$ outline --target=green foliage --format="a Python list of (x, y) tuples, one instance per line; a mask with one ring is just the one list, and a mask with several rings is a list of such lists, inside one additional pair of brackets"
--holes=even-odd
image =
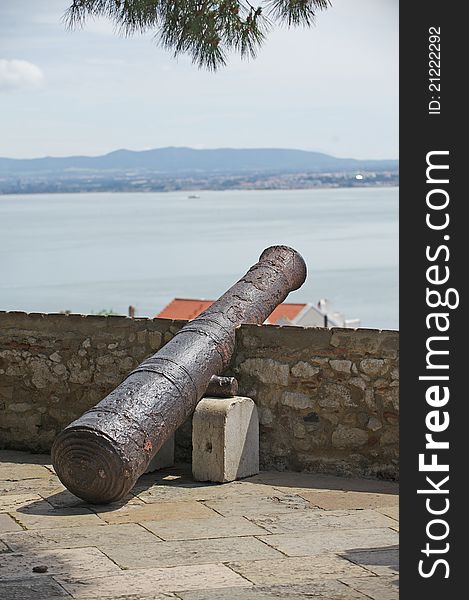
[(94, 311), (90, 314), (101, 316), (117, 316), (120, 314), (115, 312), (111, 309), (102, 309), (102, 310), (95, 312)]
[(285, 24), (289, 26), (311, 26), (314, 22), (316, 12), (327, 8), (331, 0), (252, 0), (255, 5), (246, 0), (74, 0), (64, 16), (66, 24), (73, 29), (84, 25), (88, 17), (105, 16), (114, 23), (116, 30), (125, 35), (152, 30), (159, 45), (173, 52), (175, 56), (187, 53), (198, 66), (214, 70), (226, 64), (228, 52), (234, 51), (245, 57), (254, 57), (268, 32), (275, 24)]

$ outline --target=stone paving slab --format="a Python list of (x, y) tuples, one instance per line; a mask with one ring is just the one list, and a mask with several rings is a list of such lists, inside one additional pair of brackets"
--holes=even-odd
[(26, 494), (14, 495), (12, 494), (8, 495), (0, 496), (0, 513), (14, 511), (30, 504), (33, 502), (40, 502), (43, 500), (41, 496), (37, 494), (29, 493), (31, 494)]
[(303, 510), (310, 510), (312, 505), (304, 499), (294, 494), (286, 494), (281, 492), (277, 492), (271, 496), (260, 496), (238, 495), (233, 497), (222, 499), (217, 499), (205, 501), (205, 505), (211, 508), (220, 514), (227, 517), (232, 516), (244, 516), (249, 518), (267, 514), (288, 513), (297, 513)]
[[(116, 574), (121, 572), (120, 568), (96, 548), (82, 548), (78, 549), (62, 549), (35, 551), (26, 554), (18, 553), (0, 554), (0, 581), (15, 579), (30, 578), (34, 575), (32, 569), (36, 566), (47, 566), (47, 575), (66, 575), (79, 578), (92, 575), (96, 577)], [(38, 573), (37, 578), (46, 576)]]
[(177, 494), (180, 490), (182, 494), (191, 492), (191, 490), (199, 489), (219, 488), (220, 484), (205, 482), (198, 482), (193, 479), (190, 465), (181, 466), (176, 464), (175, 466), (166, 468), (150, 473), (146, 473), (141, 476), (132, 490), (132, 494), (137, 495), (144, 494), (148, 492), (158, 495), (160, 493), (164, 496), (172, 490)]
[[(43, 499), (45, 500), (55, 508), (74, 508), (81, 507), (99, 510), (101, 506), (91, 504), (77, 497), (66, 489), (58, 489), (52, 491), (46, 495), (42, 495)], [(125, 498), (118, 502), (112, 503), (112, 509), (127, 505), (135, 505), (133, 504), (144, 505), (143, 501), (131, 494), (128, 494)]]
[(347, 585), (358, 592), (365, 594), (366, 598), (374, 600), (398, 600), (399, 598), (398, 581), (396, 577), (392, 578), (374, 577), (369, 577), (365, 578), (353, 578), (341, 580)]
[(223, 564), (199, 565), (145, 569), (123, 572), (116, 576), (81, 579), (61, 578), (55, 578), (74, 598), (85, 598), (95, 600), (108, 598), (121, 599), (132, 594), (138, 598), (155, 592), (178, 591), (197, 589), (207, 590), (215, 588), (236, 587), (249, 587), (253, 585)]
[(394, 506), (379, 507), (379, 508), (375, 509), (382, 514), (391, 518), (397, 521), (399, 521), (399, 505)]
[(382, 494), (362, 492), (346, 491), (315, 491), (299, 490), (298, 494), (313, 505), (324, 510), (359, 509), (373, 509), (397, 505), (399, 501), (399, 496), (391, 494)]
[(172, 592), (154, 592), (149, 594), (132, 594), (120, 595), (118, 596), (119, 600), (166, 600), (171, 599), (176, 600), (180, 600), (179, 596)]
[[(166, 600), (170, 599), (175, 600), (180, 600), (180, 596), (178, 594), (171, 592), (159, 592), (153, 591), (152, 593), (146, 594), (133, 594), (131, 593), (123, 595), (118, 595), (119, 600)], [(68, 595), (67, 598), (72, 598), (72, 596)], [(103, 596), (101, 596), (95, 600), (98, 600)], [(115, 599), (117, 596), (113, 596)]]
[(99, 525), (103, 521), (93, 512), (85, 508), (56, 509), (47, 502), (43, 500), (39, 502), (34, 502), (18, 510), (9, 513), (16, 521), (26, 529), (48, 529), (53, 528), (76, 527), (91, 525)]
[(263, 472), (246, 480), (251, 483), (259, 483), (272, 486), (276, 488), (281, 489), (288, 487), (298, 493), (300, 490), (309, 491), (334, 491), (332, 490), (362, 492), (386, 494), (398, 495), (399, 491), (399, 485), (395, 482), (372, 479), (360, 478), (340, 477), (332, 475), (312, 473), (292, 472), (280, 472), (270, 471), (268, 472)]
[(4, 449), (0, 451), (0, 464), (5, 465), (31, 464), (38, 465), (50, 465), (51, 461), (50, 455), (46, 454), (33, 454), (33, 453), (15, 450), (6, 450)]
[(282, 556), (280, 552), (252, 537), (228, 538), (161, 542), (142, 544), (133, 544), (110, 546), (99, 545), (99, 548), (113, 561), (123, 569), (138, 569), (154, 567), (166, 567), (235, 561), (239, 560), (274, 559)]
[(210, 590), (178, 592), (178, 597), (182, 600), (290, 600), (303, 600), (306, 598), (313, 598), (324, 600), (369, 600), (369, 597), (351, 588), (345, 584), (339, 581), (330, 580), (320, 581), (315, 580), (303, 585), (254, 586), (251, 588), (230, 588)]
[(33, 494), (46, 495), (49, 493), (57, 492), (59, 489), (66, 490), (61, 484), (59, 479), (49, 473), (49, 477), (26, 479), (19, 481), (10, 480), (6, 481), (0, 479), (0, 496), (10, 495)]
[(328, 579), (339, 579), (345, 577), (357, 577), (372, 576), (365, 569), (333, 554), (326, 554), (317, 557), (283, 558), (272, 560), (239, 561), (227, 563), (232, 569), (256, 585), (296, 584)]
[(37, 576), (30, 578), (26, 578), (20, 581), (19, 580), (0, 582), (0, 598), (3, 600), (48, 600), (51, 598), (72, 598), (51, 576)]
[(23, 531), (23, 529), (10, 515), (6, 514), (0, 514), (0, 535), (6, 532)]
[(68, 528), (42, 529), (31, 531), (25, 531), (9, 534), (3, 534), (2, 539), (12, 551), (25, 552), (37, 549), (70, 548), (104, 545), (108, 546), (133, 543), (145, 544), (161, 541), (156, 536), (137, 524), (107, 525), (103, 523), (96, 526), (87, 526)]
[(211, 484), (203, 482), (199, 483), (198, 482), (178, 484), (177, 481), (169, 483), (166, 482), (162, 485), (158, 484), (147, 487), (144, 489), (138, 487), (132, 491), (138, 498), (147, 503), (151, 503), (163, 501), (189, 501), (194, 500), (198, 501), (219, 499), (223, 499), (229, 497), (243, 495), (262, 495), (266, 496), (278, 494), (278, 491), (272, 486), (267, 485), (250, 483), (244, 480), (223, 484)]
[(5, 463), (0, 463), (0, 481), (20, 481), (26, 479), (49, 478), (51, 477), (51, 471), (42, 465), (35, 464)]
[(224, 538), (242, 536), (262, 535), (266, 533), (265, 529), (255, 524), (243, 517), (224, 517), (217, 515), (212, 518), (204, 519), (192, 519), (185, 521), (144, 521), (144, 527), (164, 540), (184, 540), (218, 538)]
[(309, 556), (329, 552), (339, 552), (345, 550), (392, 546), (398, 544), (398, 534), (389, 528), (361, 529), (345, 529), (317, 528), (315, 532), (302, 535), (280, 534), (273, 534), (269, 536), (258, 536), (261, 540), (288, 556)]
[(336, 511), (311, 510), (286, 514), (266, 515), (251, 518), (252, 521), (272, 533), (308, 532), (314, 531), (318, 528), (326, 527), (346, 529), (354, 529), (375, 528), (391, 527), (396, 525), (396, 521), (376, 511), (370, 510)]
[(100, 518), (106, 522), (112, 524), (132, 523), (148, 521), (165, 520), (172, 520), (203, 519), (213, 517), (215, 513), (202, 503), (191, 501), (192, 502), (185, 501), (183, 502), (178, 501), (174, 502), (164, 502), (152, 504), (134, 505), (126, 505), (120, 508), (114, 509), (104, 506), (99, 507), (97, 506), (93, 509)]
[(399, 571), (399, 553), (397, 547), (395, 548), (388, 548), (359, 551), (352, 551), (342, 554), (343, 557), (365, 568), (375, 574), (381, 576), (386, 576), (388, 577), (398, 575)]

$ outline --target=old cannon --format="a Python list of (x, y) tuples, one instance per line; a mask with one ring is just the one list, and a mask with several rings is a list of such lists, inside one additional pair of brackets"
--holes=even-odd
[(140, 364), (119, 386), (95, 406), (69, 425), (57, 436), (52, 449), (52, 461), (58, 477), (69, 490), (80, 498), (96, 503), (109, 503), (123, 498), (134, 485), (158, 450), (193, 411), (206, 391), (212, 377), (223, 372), (229, 365), (235, 347), (235, 329), (242, 323), (261, 324), (289, 293), (302, 285), (306, 277), (306, 265), (300, 254), (291, 248), (284, 246), (272, 246), (263, 251), (258, 262), (233, 286), (199, 316), (185, 325), (163, 348)]

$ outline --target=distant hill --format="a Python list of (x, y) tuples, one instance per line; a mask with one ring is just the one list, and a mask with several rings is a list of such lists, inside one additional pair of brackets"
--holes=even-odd
[(377, 171), (398, 170), (398, 160), (360, 160), (345, 158), (338, 158), (322, 153), (288, 149), (234, 149), (228, 148), (199, 150), (183, 147), (167, 147), (142, 151), (119, 150), (100, 156), (49, 157), (29, 159), (0, 158), (0, 176), (21, 175), (42, 175), (55, 173), (70, 174), (81, 172), (95, 172), (121, 173), (126, 171), (158, 173), (168, 175), (234, 173), (272, 173), (357, 171), (362, 170)]

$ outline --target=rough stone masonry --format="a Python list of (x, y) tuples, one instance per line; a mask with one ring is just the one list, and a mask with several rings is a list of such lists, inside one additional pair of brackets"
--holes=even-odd
[[(393, 479), (398, 478), (398, 429), (399, 407), (398, 332), (391, 331), (259, 326), (246, 325), (239, 328), (234, 356), (228, 373), (238, 378), (240, 395), (251, 397), (256, 403), (260, 418), (260, 461), (262, 469), (328, 472), (337, 474), (375, 476)], [(124, 317), (0, 312), (0, 447), (48, 452), (54, 438), (60, 430), (116, 387), (142, 360), (163, 346), (185, 322), (162, 319), (131, 319)], [(188, 460), (191, 444), (190, 422), (179, 430), (176, 440), (178, 458)]]

